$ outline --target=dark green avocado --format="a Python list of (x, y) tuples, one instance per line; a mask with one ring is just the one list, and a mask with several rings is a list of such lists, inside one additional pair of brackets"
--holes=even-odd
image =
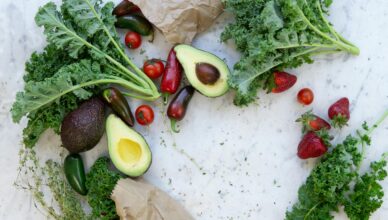
[(211, 53), (195, 48), (191, 46), (182, 44), (183, 45), (177, 45), (174, 49), (176, 53), (177, 57), (183, 68), (185, 72), (187, 78), (192, 86), (198, 91), (204, 95), (208, 97), (217, 97), (222, 95), (226, 93), (229, 89), (228, 82), (230, 72), (228, 67), (223, 60)]
[(61, 126), (61, 138), (63, 146), (71, 153), (78, 153), (87, 151), (91, 149), (98, 144), (104, 132), (105, 124), (105, 110), (104, 103), (98, 98), (93, 98), (87, 101), (86, 101), (79, 106), (79, 108), (69, 113), (64, 119)]

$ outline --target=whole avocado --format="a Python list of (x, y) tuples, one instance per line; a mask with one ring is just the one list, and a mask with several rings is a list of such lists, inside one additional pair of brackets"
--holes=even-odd
[(105, 114), (104, 103), (98, 98), (93, 98), (87, 101), (86, 101), (79, 106), (79, 108), (69, 113), (64, 119), (61, 126), (61, 138), (63, 146), (71, 153), (78, 153), (87, 151), (91, 149), (97, 145), (101, 138), (104, 132), (105, 126), (104, 117), (105, 119)]

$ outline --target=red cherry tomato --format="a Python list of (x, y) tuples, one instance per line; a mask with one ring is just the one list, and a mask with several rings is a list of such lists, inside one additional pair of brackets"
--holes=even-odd
[(305, 88), (299, 91), (297, 96), (298, 102), (304, 105), (309, 105), (313, 102), (314, 98), (314, 95), (312, 90), (308, 88)]
[(143, 126), (148, 125), (152, 123), (154, 119), (154, 113), (151, 107), (147, 105), (142, 105), (137, 108), (135, 113), (137, 122)]
[(160, 60), (156, 59), (153, 59), (146, 61), (143, 66), (143, 69), (145, 73), (148, 77), (152, 79), (156, 79), (160, 77), (163, 73), (165, 68), (163, 62)]
[(128, 48), (132, 49), (136, 49), (139, 48), (142, 42), (141, 35), (135, 32), (130, 31), (126, 34), (125, 39), (125, 44)]

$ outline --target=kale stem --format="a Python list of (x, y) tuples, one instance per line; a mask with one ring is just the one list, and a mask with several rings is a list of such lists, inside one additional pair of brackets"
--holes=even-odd
[(330, 30), (333, 35), (338, 39), (336, 40), (340, 40), (345, 43), (352, 46), (353, 47), (357, 47), (354, 44), (346, 39), (335, 30), (332, 26), (333, 25), (330, 25), (325, 17), (324, 18), (323, 11), (321, 5), (321, 4), (318, 0), (317, 2), (317, 6), (319, 10), (321, 18), (323, 19), (326, 25)]
[[(128, 75), (124, 73), (120, 70), (113, 66), (109, 64), (106, 64), (107, 68), (119, 75), (126, 79), (130, 80), (134, 80), (128, 76)], [(135, 81), (134, 83), (135, 83), (140, 86), (141, 86), (143, 85), (139, 85), (141, 84)]]
[(360, 52), (358, 48), (344, 43), (340, 41), (337, 41), (321, 31), (311, 23), (300, 8), (298, 8), (298, 11), (301, 16), (305, 21), (308, 26), (314, 31), (318, 34), (322, 36), (324, 38), (332, 42), (337, 45), (338, 45), (338, 47), (354, 55), (359, 55)]
[(378, 121), (376, 121), (376, 123), (368, 130), (369, 131), (365, 134), (369, 136), (372, 132), (382, 124), (388, 116), (388, 111), (387, 109)]
[[(247, 82), (251, 80), (252, 80), (258, 76), (259, 76), (264, 73), (271, 70), (272, 69), (278, 66), (284, 62), (281, 61), (277, 61), (279, 62), (275, 62), (275, 63), (264, 70), (263, 70), (260, 72), (256, 72), (256, 74), (254, 74), (246, 80), (243, 82)], [(314, 48), (313, 46), (313, 48), (305, 50), (305, 51), (299, 53), (292, 56), (291, 57), (291, 58), (295, 58), (299, 56), (306, 55), (304, 54), (309, 54), (321, 48)]]
[[(97, 80), (89, 81), (85, 83), (79, 84), (61, 92), (57, 94), (52, 97), (47, 99), (38, 106), (31, 109), (25, 110), (27, 112), (33, 112), (46, 105), (53, 102), (61, 97), (66, 94), (85, 87), (90, 86), (101, 84), (116, 84), (124, 86), (125, 88), (133, 90), (142, 93), (146, 93), (144, 92), (149, 90), (145, 90), (142, 88), (140, 88), (132, 83), (128, 81), (122, 79), (118, 77), (116, 77), (108, 76), (112, 78), (106, 79), (101, 79)], [(145, 94), (149, 94), (148, 92)]]
[[(340, 40), (340, 39), (337, 32), (334, 29), (328, 22), (326, 18), (325, 18), (323, 14), (324, 14), (321, 6), (322, 3), (319, 0), (318, 2), (317, 0), (316, 5), (319, 11), (320, 16), (324, 22), (327, 27), (328, 27), (330, 31), (336, 39), (336, 40)], [(353, 44), (352, 46), (354, 46)]]
[[(362, 137), (365, 136), (370, 136), (376, 128), (378, 128), (385, 120), (388, 116), (388, 110), (386, 110), (379, 120), (377, 120), (375, 124), (370, 128), (367, 131), (364, 135), (362, 135), (358, 132), (359, 139), (358, 140), (357, 145), (362, 144), (362, 157), (363, 159), (366, 152), (366, 146), (365, 142)], [(361, 162), (357, 165), (357, 169), (359, 170), (361, 166)]]
[(153, 95), (152, 91), (148, 90), (150, 89), (144, 90), (144, 88), (138, 86), (133, 83), (122, 79), (122, 78), (114, 76), (111, 76), (107, 75), (106, 77), (109, 79), (114, 79), (118, 81), (114, 84), (119, 84), (123, 86), (141, 94), (148, 95)]
[(292, 44), (285, 46), (277, 47), (274, 49), (287, 49), (301, 47), (313, 47), (326, 48), (331, 49), (329, 48), (334, 48), (333, 45), (317, 44)]
[(340, 49), (333, 49), (331, 50), (323, 50), (310, 53), (309, 55), (313, 56), (325, 54), (332, 54), (342, 52)]
[(108, 55), (104, 56), (111, 62), (114, 64), (125, 73), (131, 73), (126, 75), (133, 78), (140, 84), (145, 87), (145, 88), (150, 87), (146, 82), (137, 75), (128, 70), (128, 69), (114, 59)]
[(97, 12), (89, 0), (84, 0), (88, 5), (95, 16), (101, 24), (105, 32), (120, 54), (126, 61), (131, 67), (131, 68), (135, 70), (135, 72), (141, 76), (141, 81), (145, 80), (151, 88), (152, 89), (154, 94), (158, 93), (157, 89), (155, 85), (150, 78), (146, 76), (144, 72), (139, 69), (128, 57), (121, 49), (121, 48), (113, 38), (109, 31), (106, 27), (104, 23), (101, 19)]
[[(146, 84), (143, 79), (142, 79), (137, 75), (129, 70), (110, 56), (102, 51), (98, 48), (88, 42), (73, 31), (68, 28), (65, 24), (60, 21), (55, 17), (53, 17), (51, 13), (47, 12), (47, 13), (51, 18), (52, 19), (57, 22), (58, 25), (62, 28), (70, 35), (77, 39), (83, 44), (93, 50), (102, 55), (111, 62), (126, 73), (129, 77), (133, 78), (140, 83), (146, 88), (150, 86)], [(89, 0), (85, 0), (88, 2), (89, 4)], [(94, 8), (92, 7), (94, 11), (95, 12)]]
[(154, 101), (160, 97), (155, 96), (151, 97), (147, 97), (131, 93), (122, 92), (124, 93), (121, 93), (125, 96), (126, 96), (137, 99), (148, 101)]
[(311, 208), (306, 214), (303, 219), (306, 220), (308, 216), (312, 213), (312, 211), (316, 209), (316, 207), (322, 203), (323, 202), (320, 202), (318, 203)]

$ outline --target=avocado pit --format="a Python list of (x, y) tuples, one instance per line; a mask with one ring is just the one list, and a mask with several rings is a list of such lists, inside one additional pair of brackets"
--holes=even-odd
[(196, 66), (196, 74), (199, 81), (206, 85), (213, 85), (217, 82), (220, 77), (220, 71), (214, 66), (208, 63), (197, 63)]

